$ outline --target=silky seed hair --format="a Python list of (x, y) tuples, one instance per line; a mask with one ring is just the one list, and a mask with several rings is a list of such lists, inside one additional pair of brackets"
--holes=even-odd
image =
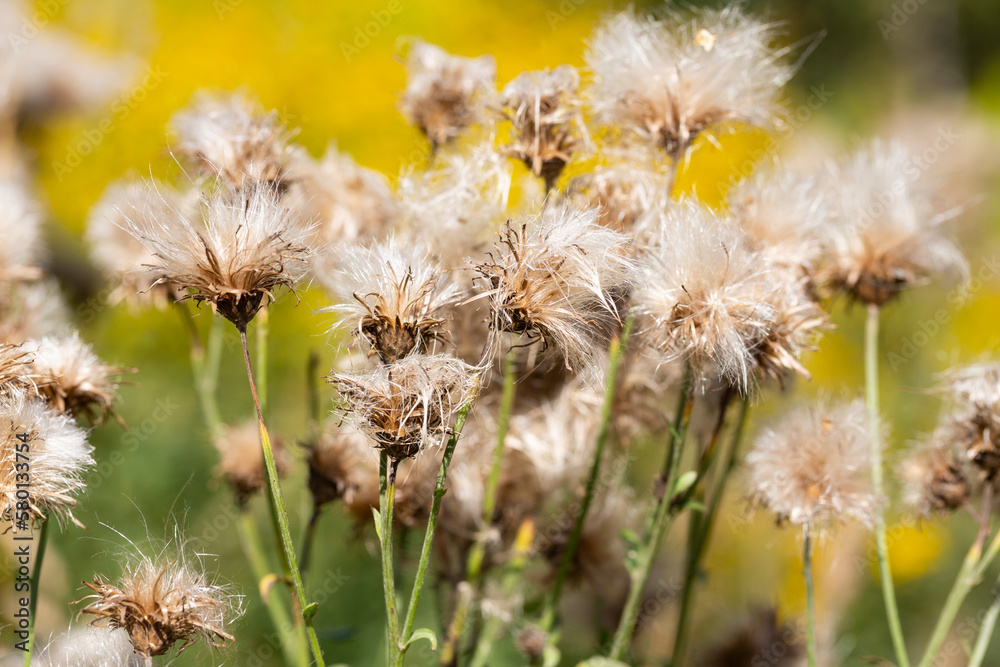
[(193, 196), (186, 197), (165, 184), (154, 182), (148, 183), (136, 180), (111, 184), (88, 215), (85, 237), (90, 246), (92, 258), (107, 280), (119, 283), (109, 297), (111, 303), (127, 300), (143, 305), (150, 304), (162, 307), (180, 295), (175, 286), (167, 282), (159, 282), (148, 267), (156, 262), (156, 258), (145, 245), (128, 231), (130, 223), (138, 227), (149, 228), (158, 220), (190, 215), (197, 202)]
[(39, 667), (144, 667), (143, 658), (135, 653), (128, 635), (123, 629), (100, 628), (86, 625), (69, 628), (66, 633), (52, 638), (50, 641), (33, 652), (32, 665)]
[(42, 258), (41, 235), (41, 215), (38, 204), (28, 195), (22, 184), (12, 180), (1, 180), (0, 185), (0, 283), (24, 281), (39, 278), (42, 274), (38, 264)]
[(635, 262), (630, 258), (630, 238), (597, 223), (597, 210), (564, 205), (550, 205), (536, 218), (506, 224), (487, 260), (472, 263), (482, 279), (482, 295), (490, 304), (490, 339), (487, 349), (492, 359), (500, 352), (505, 334), (524, 335), (529, 342), (539, 342), (561, 358), (564, 365), (575, 372), (599, 375), (600, 351), (617, 331), (622, 319), (621, 307), (631, 288), (636, 274)]
[(349, 154), (339, 151), (335, 145), (330, 145), (321, 159), (315, 160), (303, 150), (295, 151), (288, 170), (289, 188), (282, 200), (302, 226), (316, 226), (316, 241), (319, 251), (334, 248), (343, 243), (361, 243), (385, 236), (397, 223), (400, 213), (398, 204), (394, 199), (387, 180), (381, 173), (358, 165)]
[(682, 155), (700, 132), (732, 122), (765, 127), (774, 125), (781, 110), (778, 93), (794, 72), (783, 60), (784, 52), (771, 47), (779, 25), (758, 20), (747, 15), (738, 3), (719, 9), (698, 9), (685, 12), (671, 11), (662, 19), (638, 15), (632, 9), (607, 17), (599, 24), (588, 43), (584, 58), (595, 79), (589, 92), (590, 103), (603, 124), (634, 131), (676, 158)]
[(556, 68), (521, 73), (505, 86), (501, 98), (503, 115), (512, 124), (512, 140), (504, 149), (505, 153), (522, 161), (536, 177), (543, 179), (547, 191), (551, 190), (566, 165), (586, 142), (586, 130), (583, 122), (578, 94), (579, 75), (574, 67), (564, 65)]
[(229, 188), (241, 188), (246, 184), (266, 184), (277, 190), (283, 189), (289, 155), (288, 141), (290, 133), (279, 123), (276, 112), (264, 113), (257, 102), (244, 93), (212, 94), (200, 91), (187, 108), (175, 113), (171, 121), (171, 127), (178, 140), (173, 148), (177, 154), (194, 164), (202, 175), (213, 177)]
[(876, 141), (857, 152), (835, 176), (839, 201), (835, 224), (826, 226), (825, 258), (817, 277), (835, 291), (843, 291), (859, 302), (882, 306), (907, 289), (921, 284), (938, 275), (951, 274), (964, 278), (969, 270), (961, 252), (945, 233), (944, 224), (957, 215), (959, 209), (941, 210), (925, 183), (921, 183), (919, 170), (901, 143)]
[(211, 582), (200, 562), (181, 553), (171, 553), (165, 549), (153, 557), (140, 554), (130, 556), (122, 564), (122, 575), (115, 581), (99, 575), (90, 582), (83, 582), (93, 593), (80, 601), (87, 603), (81, 613), (94, 615), (93, 626), (124, 630), (128, 635), (135, 653), (145, 657), (162, 656), (177, 647), (182, 651), (199, 641), (224, 649), (236, 642), (229, 629), (234, 620), (242, 614), (242, 598), (231, 593), (228, 588)]
[[(653, 240), (644, 257), (642, 278), (635, 296), (635, 307), (641, 318), (638, 332), (648, 351), (666, 361), (682, 360), (689, 363), (703, 385), (716, 374), (744, 393), (752, 387), (757, 364), (756, 352), (771, 333), (776, 311), (771, 301), (775, 287), (773, 272), (764, 257), (751, 249), (742, 230), (694, 200), (681, 200), (668, 210), (654, 212), (654, 222), (649, 223)], [(775, 350), (772, 356), (777, 357), (781, 350)]]
[(354, 329), (358, 338), (370, 344), (370, 355), (377, 355), (383, 363), (392, 363), (412, 353), (427, 353), (447, 338), (446, 326), (450, 316), (450, 311), (458, 302), (463, 292), (450, 273), (431, 257), (429, 249), (420, 245), (399, 243), (393, 238), (366, 247), (346, 246), (337, 249), (327, 261), (331, 268), (318, 273), (321, 282), (340, 303), (329, 309), (340, 315), (338, 326)]
[(15, 389), (7, 392), (0, 400), (0, 513), (0, 518), (13, 524), (16, 533), (24, 529), (16, 519), (20, 514), (18, 507), (18, 483), (25, 481), (17, 476), (18, 452), (23, 453), (26, 445), (30, 455), (30, 496), (27, 514), (31, 523), (52, 517), (62, 525), (69, 521), (77, 523), (71, 512), (85, 486), (84, 474), (94, 463), (91, 446), (87, 441), (86, 433), (68, 416), (55, 411), (44, 400), (30, 395), (23, 390)]
[(424, 448), (437, 446), (447, 435), (457, 413), (473, 396), (477, 388), (478, 374), (474, 368), (456, 358), (446, 355), (428, 355), (414, 354), (391, 364), (381, 365), (371, 370), (331, 374), (329, 380), (339, 392), (338, 410), (349, 423), (369, 437), (376, 449), (384, 451), (396, 462), (413, 457)]
[(208, 195), (202, 205), (200, 220), (193, 221), (179, 214), (129, 222), (128, 230), (152, 252), (156, 260), (150, 268), (160, 282), (169, 282), (189, 292), (181, 298), (210, 303), (213, 310), (240, 328), (245, 327), (261, 307), (274, 300), (276, 290), (281, 287), (292, 289), (305, 268), (310, 251), (311, 229), (295, 223), (268, 188), (253, 188), (242, 191), (236, 200), (219, 193)]
[(74, 417), (86, 416), (91, 423), (97, 423), (112, 414), (120, 377), (127, 369), (104, 364), (89, 345), (75, 331), (71, 336), (63, 338), (47, 337), (37, 341), (28, 341), (23, 348), (32, 355), (31, 370), (37, 377), (38, 390), (56, 410)]
[(483, 120), (485, 104), (496, 91), (496, 65), (493, 56), (486, 55), (475, 58), (468, 58), (452, 55), (437, 46), (418, 40), (413, 40), (405, 57), (407, 83), (399, 104), (399, 109), (410, 123), (419, 129), (430, 140), (433, 151), (452, 141), (470, 126)]
[(883, 500), (873, 489), (870, 467), (870, 436), (864, 404), (859, 400), (830, 406), (820, 404), (804, 406), (785, 415), (763, 429), (747, 458), (751, 493), (778, 517), (779, 522), (821, 529), (836, 521), (851, 518), (869, 527), (873, 526), (877, 508)]

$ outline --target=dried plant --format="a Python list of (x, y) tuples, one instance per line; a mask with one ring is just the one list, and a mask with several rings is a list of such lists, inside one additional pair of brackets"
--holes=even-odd
[(237, 201), (218, 194), (209, 196), (202, 205), (201, 220), (193, 222), (174, 211), (164, 217), (128, 221), (128, 230), (152, 252), (157, 261), (150, 267), (158, 282), (168, 282), (190, 292), (181, 298), (209, 302), (215, 312), (229, 320), (239, 328), (243, 328), (252, 320), (259, 308), (274, 299), (274, 291), (280, 287), (292, 288), (303, 270), (309, 253), (310, 229), (296, 224), (267, 188), (256, 188), (243, 192)]
[(762, 22), (747, 15), (740, 4), (732, 4), (720, 10), (708, 9), (693, 10), (688, 14), (673, 13), (662, 19), (639, 15), (629, 10), (605, 18), (592, 35), (584, 57), (595, 78), (588, 97), (603, 124), (637, 132), (676, 159), (683, 155), (698, 134), (728, 121), (758, 126), (773, 125), (779, 112), (778, 92), (794, 73), (782, 60), (783, 52), (770, 47), (777, 33), (777, 24)]
[[(77, 426), (71, 417), (56, 412), (40, 399), (27, 394), (22, 390), (12, 389), (0, 399), (0, 519), (11, 522), (17, 531), (24, 530), (23, 516), (30, 523), (53, 517), (62, 524), (67, 520), (75, 521), (71, 511), (85, 485), (83, 479), (84, 473), (94, 462), (85, 432)], [(23, 493), (18, 494), (19, 484), (26, 481), (21, 473), (25, 473), (24, 456), (30, 461), (28, 508), (19, 508)]]
[(30, 280), (41, 277), (41, 270), (38, 265), (41, 259), (41, 216), (38, 204), (31, 199), (22, 184), (9, 180), (0, 182), (0, 238), (3, 242), (0, 246), (0, 283)]
[(832, 522), (851, 518), (869, 526), (874, 524), (876, 507), (884, 501), (874, 492), (870, 472), (870, 439), (864, 406), (859, 400), (830, 407), (822, 405), (807, 406), (784, 416), (760, 434), (747, 458), (750, 474), (749, 484), (753, 494), (778, 516), (779, 521), (818, 529)]
[(504, 117), (513, 125), (513, 140), (505, 149), (506, 153), (524, 162), (534, 175), (544, 180), (546, 191), (551, 190), (567, 163), (581, 147), (585, 134), (578, 96), (579, 76), (574, 67), (564, 65), (556, 68), (522, 73), (505, 86), (501, 99)]
[(341, 315), (338, 326), (355, 328), (359, 338), (364, 338), (371, 346), (370, 355), (377, 354), (384, 363), (394, 362), (410, 354), (432, 352), (433, 345), (446, 339), (445, 325), (451, 308), (458, 302), (462, 292), (451, 276), (431, 257), (428, 249), (419, 245), (409, 244), (404, 245), (391, 238), (368, 247), (346, 246), (339, 248), (325, 263), (330, 267), (318, 273), (320, 280), (341, 303), (329, 309)]
[(456, 138), (468, 127), (482, 120), (486, 97), (495, 93), (496, 65), (493, 56), (481, 56), (477, 58), (467, 58), (451, 55), (439, 47), (416, 39), (411, 45), (405, 59), (407, 71), (407, 84), (399, 105), (401, 111), (411, 124), (417, 127), (426, 135), (434, 150)]
[(981, 472), (986, 479), (994, 481), (1000, 471), (1000, 364), (989, 363), (972, 365), (952, 371), (946, 377), (946, 388), (951, 395), (953, 409), (940, 426), (936, 435), (938, 441), (951, 447)]
[(39, 341), (29, 341), (23, 348), (32, 355), (31, 370), (37, 377), (38, 390), (56, 410), (74, 417), (86, 416), (91, 423), (99, 422), (111, 414), (120, 376), (129, 370), (104, 364), (93, 351), (92, 347), (83, 341), (77, 332), (66, 338), (44, 338)]
[[(225, 425), (213, 437), (213, 443), (220, 456), (220, 460), (216, 468), (216, 473), (222, 476), (231, 486), (235, 494), (237, 503), (242, 507), (246, 505), (252, 497), (264, 489), (267, 482), (264, 461), (259, 439), (259, 425), (254, 419), (244, 421), (236, 425)], [(279, 474), (284, 474), (288, 467), (287, 456), (280, 440), (274, 439), (272, 442), (275, 459)]]
[(933, 442), (911, 452), (901, 465), (900, 475), (905, 485), (904, 503), (924, 516), (950, 513), (964, 506), (969, 502), (972, 491), (972, 486), (953, 443), (941, 443)]
[(11, 343), (22, 343), (30, 339), (48, 336), (63, 336), (71, 333), (70, 314), (57, 284), (52, 278), (28, 283), (22, 283), (0, 287), (0, 340)]

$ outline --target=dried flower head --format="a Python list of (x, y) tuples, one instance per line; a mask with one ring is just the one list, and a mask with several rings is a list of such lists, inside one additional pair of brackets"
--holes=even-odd
[[(244, 506), (252, 496), (264, 489), (267, 482), (260, 437), (259, 424), (255, 418), (236, 425), (225, 425), (220, 432), (213, 435), (213, 443), (220, 455), (220, 460), (216, 469), (217, 474), (221, 474), (232, 487), (239, 505)], [(273, 452), (279, 475), (283, 475), (287, 467), (287, 458), (281, 440), (272, 437)]]
[(103, 364), (91, 347), (76, 332), (65, 338), (44, 338), (39, 341), (30, 341), (23, 347), (33, 355), (31, 370), (37, 377), (38, 390), (57, 411), (76, 417), (84, 415), (93, 423), (100, 421), (112, 413), (112, 407), (118, 386), (118, 377), (128, 370)]
[(168, 282), (161, 281), (147, 268), (157, 261), (151, 251), (127, 230), (130, 225), (142, 228), (152, 228), (156, 221), (190, 215), (193, 202), (164, 184), (138, 181), (124, 181), (110, 186), (89, 214), (85, 236), (90, 245), (93, 259), (107, 279), (121, 282), (110, 296), (112, 302), (139, 297), (158, 306), (180, 297), (175, 286)]
[(191, 292), (183, 297), (210, 303), (214, 311), (244, 329), (262, 305), (274, 299), (274, 290), (283, 286), (291, 289), (304, 268), (309, 249), (310, 230), (293, 222), (285, 209), (276, 202), (268, 188), (253, 188), (241, 192), (237, 200), (218, 194), (212, 195), (204, 202), (200, 224), (191, 221), (177, 212), (170, 212), (167, 216), (129, 222), (128, 230), (153, 253), (157, 260), (151, 267), (159, 282), (169, 282)]
[(662, 20), (636, 14), (631, 9), (608, 17), (595, 30), (584, 57), (595, 77), (590, 101), (605, 124), (633, 129), (675, 158), (683, 154), (700, 132), (726, 122), (739, 122), (757, 126), (772, 125), (778, 112), (778, 91), (792, 77), (793, 69), (782, 61), (782, 52), (770, 48), (778, 25), (762, 22), (746, 15), (738, 3), (719, 10), (707, 9), (693, 10), (689, 15), (673, 14)]
[(163, 656), (179, 643), (181, 651), (200, 639), (215, 647), (227, 647), (235, 641), (226, 628), (240, 612), (239, 599), (228, 592), (224, 587), (210, 583), (200, 564), (191, 562), (182, 556), (171, 558), (163, 552), (155, 558), (140, 556), (123, 563), (123, 574), (115, 584), (98, 576), (91, 582), (82, 582), (95, 593), (83, 599), (90, 602), (81, 612), (96, 615), (93, 624), (99, 627), (122, 628), (128, 633), (135, 653), (145, 657)]
[(439, 47), (416, 39), (406, 55), (407, 83), (399, 104), (400, 110), (411, 124), (417, 127), (427, 136), (434, 150), (456, 138), (468, 127), (482, 120), (485, 98), (495, 92), (496, 66), (494, 57), (487, 55), (472, 59), (451, 55)]
[[(16, 531), (25, 530), (30, 522), (53, 517), (61, 523), (68, 519), (74, 521), (71, 510), (76, 504), (76, 496), (84, 489), (83, 475), (86, 469), (94, 463), (86, 435), (69, 416), (54, 411), (41, 399), (28, 395), (24, 390), (14, 389), (0, 396), (0, 519), (12, 522)], [(18, 506), (23, 501), (24, 465), (24, 455), (30, 463), (28, 509), (24, 510)]]
[(14, 181), (0, 181), (0, 282), (20, 281), (35, 279), (41, 276), (41, 270), (37, 267), (41, 257), (41, 217), (38, 205), (30, 198), (22, 185)]
[(925, 184), (918, 182), (920, 172), (901, 144), (876, 142), (859, 151), (838, 175), (840, 203), (837, 224), (828, 226), (826, 259), (818, 274), (818, 279), (864, 303), (882, 306), (905, 289), (922, 283), (934, 275), (950, 272), (965, 277), (968, 267), (960, 251), (942, 232), (941, 226), (956, 214), (956, 210), (938, 211)]
[(449, 309), (457, 303), (462, 293), (450, 274), (431, 258), (429, 250), (419, 245), (399, 243), (393, 238), (366, 248), (348, 246), (337, 250), (329, 260), (330, 269), (320, 273), (319, 277), (327, 288), (341, 303), (330, 309), (342, 316), (340, 325), (352, 328), (371, 345), (371, 354), (377, 354), (384, 363), (394, 362), (412, 353), (428, 353), (435, 342), (443, 341), (446, 335), (444, 329)]
[(864, 406), (861, 400), (835, 406), (810, 405), (789, 413), (760, 434), (747, 458), (750, 474), (750, 487), (755, 496), (778, 516), (779, 521), (815, 528), (840, 519), (853, 518), (868, 526), (873, 524), (876, 509), (881, 500), (873, 489), (870, 470), (870, 438)]
[(756, 372), (774, 373), (782, 369), (802, 370), (796, 359), (800, 349), (808, 346), (802, 339), (815, 329), (813, 307), (803, 298), (797, 300), (794, 286), (781, 283), (792, 276), (776, 273), (763, 256), (753, 251), (740, 229), (694, 201), (683, 200), (665, 212), (657, 213), (653, 245), (647, 251), (643, 268), (644, 274), (635, 301), (637, 310), (646, 319), (640, 330), (646, 346), (668, 360), (683, 359), (689, 362), (703, 382), (717, 374), (742, 391), (748, 391)]
[(171, 125), (178, 139), (176, 151), (197, 166), (201, 173), (214, 177), (231, 188), (241, 188), (247, 183), (268, 185), (273, 189), (280, 190), (286, 186), (285, 177), (289, 155), (287, 143), (290, 134), (278, 121), (276, 112), (264, 113), (257, 103), (241, 92), (218, 95), (203, 93), (197, 94), (187, 109), (178, 112), (172, 117)]
[(990, 480), (995, 479), (1000, 471), (1000, 363), (985, 363), (971, 365), (951, 372), (946, 377), (946, 389), (950, 392), (954, 406), (952, 413), (939, 428), (935, 438), (942, 444), (946, 443), (958, 451)]
[(19, 344), (4, 343), (0, 342), (0, 397), (12, 391), (22, 391), (33, 396), (38, 393), (37, 384), (40, 379), (33, 371), (31, 366), (32, 358), (31, 350)]
[(349, 421), (372, 440), (377, 449), (385, 451), (395, 462), (415, 456), (423, 448), (431, 446), (448, 433), (455, 415), (471, 398), (477, 387), (478, 377), (474, 368), (456, 358), (445, 355), (410, 355), (393, 364), (382, 365), (372, 370), (350, 373), (333, 373), (329, 381), (340, 391), (340, 409)]
[(575, 68), (565, 65), (552, 69), (524, 72), (507, 84), (502, 93), (503, 114), (513, 127), (513, 142), (504, 149), (510, 155), (523, 161), (534, 175), (544, 180), (547, 192), (551, 189), (574, 153), (578, 150), (585, 134), (578, 96), (579, 76)]
[(508, 222), (488, 260), (474, 264), (476, 271), (485, 279), (491, 312), (491, 340), (489, 348), (494, 355), (499, 351), (504, 333), (520, 334), (551, 347), (561, 356), (567, 368), (595, 370), (596, 349), (607, 343), (619, 325), (619, 304), (627, 295), (635, 275), (635, 265), (629, 255), (630, 241), (627, 237), (597, 223), (597, 210), (581, 209), (566, 204), (547, 207), (540, 216), (516, 226)]
[(822, 231), (834, 221), (836, 203), (827, 182), (819, 174), (800, 169), (778, 168), (759, 170), (732, 190), (728, 199), (731, 218), (741, 227), (752, 247), (768, 257), (772, 264), (793, 270), (808, 278), (811, 282), (822, 252)]
[(386, 178), (379, 172), (360, 166), (347, 154), (337, 150), (336, 145), (330, 145), (321, 160), (315, 160), (302, 150), (295, 152), (288, 171), (289, 188), (282, 200), (303, 226), (316, 226), (317, 246), (322, 249), (335, 247), (342, 243), (356, 243), (384, 236), (393, 226), (399, 216), (399, 208), (393, 197)]
[(928, 516), (934, 513), (944, 514), (960, 508), (968, 503), (972, 490), (970, 481), (966, 474), (956, 450), (952, 443), (933, 443), (917, 448), (902, 462), (900, 475), (905, 485), (905, 503), (922, 515)]

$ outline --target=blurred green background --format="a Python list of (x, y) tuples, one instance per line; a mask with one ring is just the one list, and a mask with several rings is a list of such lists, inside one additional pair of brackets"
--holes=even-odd
[[(186, 337), (177, 313), (107, 308), (81, 238), (87, 212), (109, 183), (123, 176), (177, 176), (179, 170), (167, 149), (166, 120), (198, 90), (247, 88), (299, 132), (296, 139), (318, 157), (330, 141), (394, 180), (402, 167), (425, 154), (424, 142), (394, 109), (405, 75), (396, 57), (401, 37), (414, 34), (461, 55), (495, 54), (500, 85), (524, 70), (582, 61), (584, 42), (598, 16), (625, 4), (594, 0), (420, 0), (398, 0), (402, 9), (381, 26), (388, 0), (317, 2), (305, 0), (50, 0), (35, 6), (55, 27), (72, 31), (103, 52), (137, 54), (160, 80), (142, 87), (144, 73), (123, 93), (126, 103), (24, 127), (30, 162), (49, 218), (50, 267), (61, 279), (79, 317), (82, 333), (108, 362), (139, 369), (121, 390), (120, 413), (133, 431), (128, 435), (112, 422), (92, 432), (99, 466), (76, 515), (89, 528), (56, 535), (46, 568), (39, 629), (43, 635), (66, 627), (75, 611), (65, 603), (83, 596), (79, 582), (98, 573), (116, 574), (121, 535), (138, 542), (168, 538), (178, 523), (218, 571), (246, 594), (249, 612), (238, 626), (235, 652), (209, 654), (194, 648), (173, 664), (277, 664), (263, 636), (269, 631), (237, 540), (229, 491), (212, 477), (217, 455), (208, 443), (191, 384)], [(919, 150), (932, 144), (938, 130), (951, 127), (959, 138), (930, 169), (951, 199), (968, 207), (958, 227), (977, 283), (965, 293), (947, 285), (921, 288), (888, 309), (883, 337), (883, 399), (897, 449), (935, 426), (939, 399), (927, 391), (938, 372), (960, 362), (996, 357), (1000, 308), (999, 145), (1000, 114), (1000, 6), (976, 0), (873, 2), (859, 0), (750, 2), (750, 7), (786, 24), (788, 43), (826, 32), (788, 89), (790, 109), (799, 110), (820, 90), (830, 98), (790, 133), (772, 138), (760, 133), (726, 139), (724, 152), (701, 145), (680, 183), (718, 204), (724, 183), (756, 150), (774, 144), (801, 157), (837, 156), (872, 134), (902, 136)], [(712, 641), (758, 606), (775, 604), (782, 619), (802, 613), (803, 599), (795, 535), (779, 530), (763, 514), (751, 522), (720, 520), (709, 559), (713, 575), (699, 601), (696, 638)], [(324, 514), (311, 583), (329, 664), (378, 665), (382, 655), (382, 596), (372, 533), (357, 540), (350, 521), (336, 507)], [(891, 546), (906, 631), (919, 651), (971, 538), (971, 519), (961, 516), (921, 526), (903, 520)], [(271, 427), (289, 443), (306, 436), (307, 351), (318, 350), (325, 370), (337, 355), (327, 335), (328, 317), (314, 312), (328, 302), (318, 291), (304, 290), (300, 303), (285, 297), (271, 311)], [(838, 609), (841, 647), (857, 665), (865, 655), (891, 655), (872, 568), (845, 561), (835, 545), (851, 539), (867, 554), (867, 537), (844, 529), (819, 549), (830, 573), (819, 581), (820, 611)], [(840, 305), (834, 314), (838, 326), (807, 361), (815, 379), (793, 386), (792, 395), (855, 395), (861, 391), (861, 312)], [(230, 331), (220, 387), (224, 417), (233, 422), (252, 413), (235, 334)], [(88, 132), (110, 117), (114, 124), (80, 165), (64, 174), (57, 167)], [(301, 466), (284, 483), (295, 525), (300, 527), (310, 507)], [(564, 641), (567, 663), (592, 652), (594, 637), (572, 626)], [(649, 632), (648, 651), (667, 656), (670, 623), (663, 623), (663, 638)], [(989, 583), (972, 595), (960, 619), (974, 616), (985, 604)], [(769, 391), (756, 414), (772, 414), (789, 399)], [(947, 322), (931, 334), (926, 324), (939, 308), (948, 308)], [(911, 356), (907, 347), (923, 323), (928, 343)], [(414, 650), (410, 664), (433, 664), (433, 656)], [(664, 573), (677, 566), (670, 547), (663, 550)], [(740, 516), (737, 480), (730, 519)], [(196, 317), (205, 332), (212, 315), (205, 309)], [(422, 625), (435, 627), (429, 602)], [(998, 645), (986, 664), (1000, 664)], [(260, 498), (253, 506), (265, 524)], [(889, 364), (893, 353), (911, 358)]]

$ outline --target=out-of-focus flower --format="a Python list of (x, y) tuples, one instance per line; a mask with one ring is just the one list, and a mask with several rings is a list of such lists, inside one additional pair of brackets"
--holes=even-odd
[(384, 363), (394, 362), (411, 353), (428, 353), (434, 343), (445, 338), (444, 326), (449, 316), (449, 309), (457, 303), (462, 293), (449, 274), (432, 258), (426, 248), (418, 245), (398, 243), (394, 238), (365, 248), (353, 246), (342, 247), (328, 259), (329, 269), (320, 271), (319, 278), (340, 303), (330, 309), (341, 315), (340, 325), (352, 328), (371, 345), (371, 354), (377, 354)]
[(44, 279), (39, 281), (9, 285), (5, 288), (0, 285), (0, 340), (12, 343), (22, 343), (29, 339), (51, 336), (59, 336), (68, 335), (72, 330), (69, 312), (55, 279)]
[(953, 443), (933, 443), (916, 449), (902, 462), (900, 475), (905, 485), (905, 503), (926, 517), (935, 513), (946, 513), (954, 511), (968, 503), (972, 490), (972, 485), (966, 474)]
[(943, 444), (949, 445), (959, 452), (990, 480), (995, 480), (1000, 472), (1000, 364), (992, 363), (971, 365), (951, 372), (946, 376), (946, 388), (952, 394), (953, 412), (943, 421), (936, 434), (936, 439)]
[(574, 67), (565, 65), (552, 69), (524, 72), (507, 84), (502, 93), (503, 114), (513, 125), (513, 142), (504, 149), (510, 155), (523, 161), (534, 175), (544, 180), (546, 191), (550, 190), (575, 152), (579, 149), (585, 133), (578, 96), (579, 76)]
[(632, 9), (608, 17), (596, 28), (584, 57), (595, 78), (589, 99), (604, 125), (635, 130), (676, 159), (683, 154), (700, 132), (727, 122), (738, 122), (756, 126), (773, 125), (779, 110), (778, 93), (794, 72), (782, 59), (782, 52), (771, 48), (777, 26), (748, 17), (739, 3), (720, 9), (699, 9), (686, 14), (674, 13), (662, 20), (636, 14)]
[(934, 275), (952, 272), (963, 277), (967, 274), (967, 265), (960, 251), (943, 233), (942, 225), (957, 214), (957, 209), (938, 211), (927, 187), (915, 178), (920, 173), (901, 144), (876, 142), (858, 152), (837, 175), (839, 205), (837, 223), (827, 226), (826, 257), (817, 274), (817, 279), (847, 293), (861, 302), (881, 306), (906, 289), (922, 283)]
[(482, 120), (486, 98), (495, 93), (496, 65), (493, 56), (486, 55), (475, 58), (467, 58), (451, 55), (439, 47), (416, 39), (406, 55), (407, 83), (398, 107), (410, 123), (418, 128), (427, 136), (434, 150), (456, 138), (469, 126)]
[[(222, 475), (232, 487), (239, 505), (244, 506), (252, 496), (264, 489), (267, 482), (263, 453), (260, 443), (259, 424), (255, 418), (236, 425), (225, 425), (220, 432), (213, 434), (213, 444), (221, 456), (215, 472)], [(273, 438), (272, 447), (278, 474), (283, 475), (287, 468), (287, 458), (281, 440)]]
[(864, 406), (860, 400), (831, 407), (820, 405), (805, 406), (784, 416), (760, 434), (747, 458), (750, 474), (750, 491), (783, 521), (805, 526), (810, 529), (823, 528), (825, 524), (850, 518), (869, 526), (873, 524), (877, 507), (883, 500), (874, 492), (870, 469), (871, 447)]

